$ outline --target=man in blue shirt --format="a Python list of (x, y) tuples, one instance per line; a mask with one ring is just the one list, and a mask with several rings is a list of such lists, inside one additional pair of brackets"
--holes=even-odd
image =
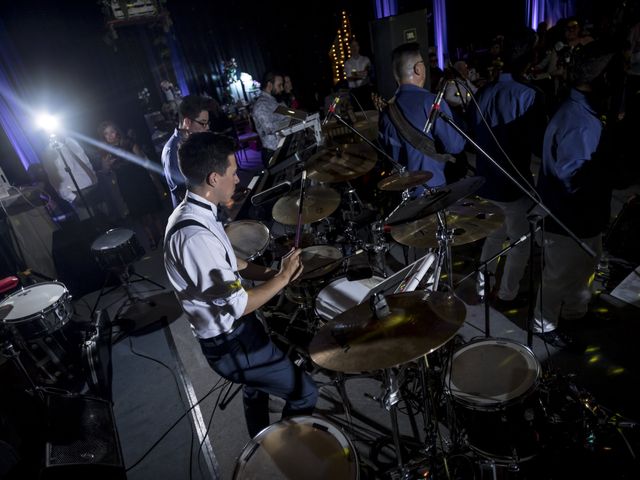
[(543, 201), (552, 212), (587, 245), (597, 254), (593, 259), (580, 248), (556, 222), (548, 219), (546, 224), (543, 277), (535, 311), (534, 330), (553, 343), (559, 337), (554, 331), (562, 320), (576, 320), (585, 316), (591, 296), (590, 283), (602, 251), (602, 233), (609, 222), (612, 187), (617, 167), (615, 150), (606, 148), (605, 133), (597, 106), (602, 98), (606, 98), (606, 89), (598, 88), (604, 71), (612, 56), (602, 42), (591, 42), (576, 53), (569, 71), (570, 93), (551, 120), (544, 135), (543, 160), (537, 188)]
[[(533, 191), (533, 179), (530, 166), (532, 153), (540, 156), (546, 119), (543, 97), (540, 91), (520, 81), (519, 77), (529, 64), (535, 41), (535, 33), (528, 29), (506, 41), (503, 70), (496, 81), (489, 84), (477, 94), (478, 107), (471, 110), (471, 122), (479, 145), (526, 190)], [(529, 231), (527, 213), (532, 205), (531, 199), (484, 155), (478, 152), (476, 159), (476, 173), (487, 180), (478, 192), (480, 196), (490, 200), (501, 208), (505, 217), (504, 225), (486, 238), (480, 260), (484, 262), (502, 250), (505, 239), (513, 242)], [(495, 304), (507, 306), (517, 297), (520, 282), (528, 261), (528, 241), (508, 251)], [(490, 275), (495, 275), (497, 264), (494, 260), (489, 266)]]
[[(418, 43), (407, 43), (396, 48), (392, 54), (393, 72), (399, 86), (394, 97), (395, 103), (404, 117), (415, 129), (423, 131), (436, 96), (424, 88), (427, 70)], [(445, 184), (445, 161), (428, 156), (416, 148), (399, 134), (386, 109), (380, 116), (380, 139), (385, 149), (393, 159), (406, 167), (408, 171), (430, 171), (434, 176), (426, 183), (430, 187), (437, 187)], [(440, 153), (457, 154), (463, 150), (465, 143), (464, 138), (442, 119), (436, 118), (432, 131), (427, 134), (435, 143), (436, 150)], [(451, 111), (444, 101), (440, 106), (442, 112), (451, 117)]]
[(178, 205), (184, 196), (186, 191), (186, 183), (185, 178), (179, 169), (178, 160), (178, 149), (181, 143), (185, 141), (191, 133), (209, 131), (209, 114), (208, 110), (211, 100), (204, 97), (193, 95), (185, 96), (180, 104), (179, 117), (180, 124), (163, 148), (161, 157), (164, 173), (165, 180), (170, 190), (172, 202), (174, 209)]

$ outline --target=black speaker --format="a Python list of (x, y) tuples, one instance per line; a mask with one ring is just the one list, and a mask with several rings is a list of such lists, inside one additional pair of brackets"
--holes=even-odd
[(126, 475), (123, 463), (121, 449), (114, 421), (111, 405), (108, 401), (82, 395), (50, 395), (47, 399), (47, 411), (49, 422), (46, 446), (46, 459), (45, 468), (41, 471), (40, 480), (75, 480), (91, 478), (93, 480), (126, 480)]
[(391, 53), (398, 45), (410, 42), (418, 42), (421, 47), (423, 57), (426, 62), (429, 44), (427, 10), (424, 9), (396, 16), (388, 17), (370, 22), (370, 33), (372, 49), (375, 54), (374, 62), (377, 88), (380, 95), (386, 99), (392, 98), (397, 86), (392, 70)]
[(54, 233), (52, 243), (52, 253), (54, 262), (58, 275), (58, 280), (62, 282), (76, 299), (102, 287), (106, 274), (97, 263), (91, 251), (91, 245), (93, 241), (109, 229), (109, 225), (100, 219), (89, 219), (78, 222), (70, 223)]

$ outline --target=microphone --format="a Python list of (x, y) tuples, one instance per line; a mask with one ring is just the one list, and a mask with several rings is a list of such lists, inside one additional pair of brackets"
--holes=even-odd
[(255, 206), (259, 206), (282, 195), (287, 193), (291, 190), (291, 186), (292, 186), (290, 181), (285, 181), (281, 183), (263, 191), (251, 197), (251, 203)]
[(429, 115), (423, 131), (426, 134), (428, 134), (432, 128), (439, 111), (442, 100), (444, 96), (446, 82), (443, 83), (437, 94), (434, 102), (429, 113)]
[(335, 111), (336, 107), (340, 101), (340, 99), (337, 95), (336, 97), (328, 109), (327, 115), (325, 117), (322, 123), (323, 127), (327, 123), (331, 116)]

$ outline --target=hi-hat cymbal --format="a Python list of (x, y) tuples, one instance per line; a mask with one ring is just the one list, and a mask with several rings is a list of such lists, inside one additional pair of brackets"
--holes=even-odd
[(348, 181), (361, 176), (369, 172), (375, 166), (377, 159), (375, 150), (370, 146), (364, 143), (347, 144), (325, 149), (313, 155), (306, 163), (306, 168), (308, 173), (308, 177), (319, 182), (332, 183)]
[(353, 373), (388, 368), (408, 362), (434, 351), (453, 337), (464, 322), (466, 311), (464, 304), (450, 293), (420, 291), (389, 295), (386, 299), (391, 313), (387, 316), (379, 319), (374, 316), (368, 301), (344, 312), (320, 329), (311, 342), (309, 349), (313, 361), (321, 367), (336, 371)]
[[(453, 231), (453, 245), (461, 245), (473, 242), (487, 236), (502, 225), (504, 221), (504, 214), (500, 208), (488, 200), (475, 196), (460, 200), (446, 209), (446, 218), (447, 228)], [(391, 228), (391, 236), (397, 242), (403, 245), (420, 248), (428, 248), (437, 247), (438, 243), (437, 238), (438, 221), (435, 215)]]
[(379, 190), (386, 191), (401, 191), (424, 184), (433, 177), (433, 173), (426, 171), (403, 171), (403, 172), (392, 175), (378, 182), (377, 187)]
[(465, 178), (457, 182), (445, 186), (438, 189), (434, 192), (418, 198), (411, 200), (401, 207), (386, 219), (386, 223), (391, 226), (401, 225), (410, 221), (421, 219), (440, 211), (453, 204), (457, 201), (473, 193), (479, 189), (485, 181), (484, 177), (477, 176)]
[[(303, 203), (302, 216), (302, 224), (308, 224), (321, 220), (332, 214), (336, 210), (340, 203), (340, 197), (339, 193), (330, 187), (322, 186), (313, 186), (306, 189)], [(298, 221), (299, 200), (300, 190), (296, 190), (280, 198), (273, 206), (272, 215), (274, 219), (280, 223), (287, 225), (297, 225)]]

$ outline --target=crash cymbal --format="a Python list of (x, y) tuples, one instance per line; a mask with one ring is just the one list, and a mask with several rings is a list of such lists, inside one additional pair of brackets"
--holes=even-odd
[(402, 191), (425, 183), (433, 177), (432, 173), (428, 171), (415, 171), (411, 172), (407, 171), (403, 171), (403, 172), (392, 175), (378, 182), (377, 187), (379, 190), (386, 191)]
[(372, 170), (378, 160), (374, 149), (365, 143), (359, 143), (357, 144), (347, 144), (325, 149), (313, 155), (306, 163), (306, 168), (308, 177), (319, 182), (332, 183), (348, 181), (361, 176)]
[(388, 316), (379, 319), (374, 316), (368, 301), (349, 309), (321, 328), (312, 340), (309, 349), (313, 361), (321, 367), (340, 372), (356, 372), (377, 370), (391, 367), (408, 362), (434, 351), (454, 336), (464, 322), (466, 311), (464, 304), (450, 293), (417, 291), (386, 296), (390, 311)]
[[(337, 208), (340, 202), (340, 197), (339, 193), (330, 187), (322, 186), (312, 186), (305, 189), (305, 196), (303, 204), (302, 223), (307, 224), (318, 221), (332, 214)], [(280, 198), (273, 206), (272, 215), (274, 219), (280, 223), (287, 225), (297, 225), (298, 221), (298, 214), (300, 190), (296, 190)]]
[(411, 200), (401, 207), (386, 219), (386, 223), (391, 226), (400, 225), (412, 221), (424, 218), (446, 208), (461, 199), (473, 193), (479, 189), (485, 181), (484, 177), (477, 176), (465, 178), (452, 184), (444, 186), (422, 197)]
[[(446, 218), (447, 228), (453, 231), (453, 246), (461, 245), (473, 242), (487, 236), (502, 225), (504, 221), (504, 214), (500, 208), (488, 200), (473, 196), (461, 200), (446, 208)], [(391, 236), (397, 242), (403, 245), (420, 248), (428, 248), (437, 247), (438, 243), (436, 234), (438, 226), (437, 216), (432, 216), (391, 228)]]

